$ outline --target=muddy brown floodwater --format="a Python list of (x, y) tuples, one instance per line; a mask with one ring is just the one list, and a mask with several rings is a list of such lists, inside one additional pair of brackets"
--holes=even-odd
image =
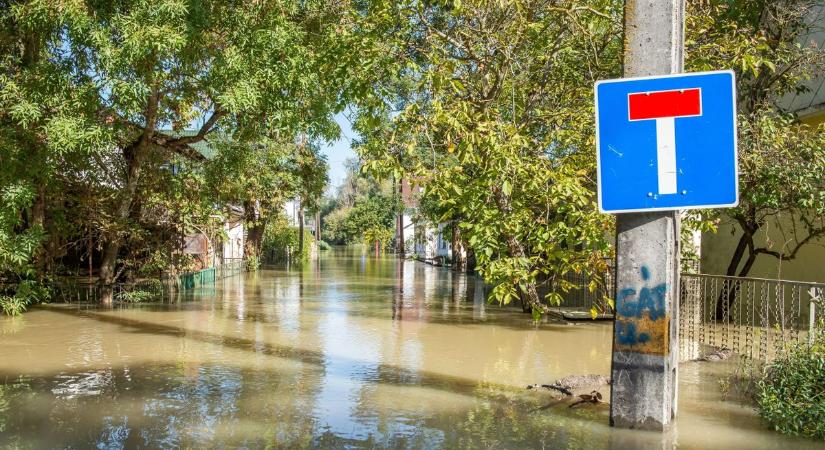
[(571, 410), (565, 403), (554, 404), (553, 393), (524, 390), (527, 384), (550, 381), (571, 374), (609, 374), (612, 325), (604, 322), (534, 324), (517, 309), (487, 305), (475, 279), (419, 263), (370, 256), (351, 249), (324, 253), (320, 260), (298, 267), (266, 269), (222, 280), (213, 288), (200, 288), (173, 303), (115, 305), (109, 310), (91, 305), (54, 304), (36, 308), (19, 318), (0, 318), (0, 448), (202, 448), (206, 447), (441, 448), (782, 448), (823, 448), (821, 443), (785, 437), (767, 429), (747, 403), (722, 400), (718, 383), (720, 366), (694, 363), (681, 366), (679, 416), (673, 429), (667, 434), (610, 429), (607, 405), (586, 405)]

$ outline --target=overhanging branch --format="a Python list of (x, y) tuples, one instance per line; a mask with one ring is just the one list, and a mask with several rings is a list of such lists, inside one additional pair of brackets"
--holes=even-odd
[(213, 128), (218, 121), (228, 113), (224, 109), (216, 108), (212, 115), (204, 122), (196, 134), (191, 136), (187, 136), (173, 137), (158, 131), (153, 137), (153, 144), (178, 154), (186, 158), (198, 161), (202, 161), (206, 159), (202, 154), (193, 149), (190, 145), (204, 140), (206, 136)]

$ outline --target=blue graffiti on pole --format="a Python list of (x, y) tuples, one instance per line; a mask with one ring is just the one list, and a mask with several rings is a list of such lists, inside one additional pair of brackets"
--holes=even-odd
[[(644, 312), (648, 312), (649, 318), (654, 321), (665, 316), (666, 312), (665, 303), (665, 298), (667, 290), (667, 284), (663, 283), (652, 287), (644, 286), (639, 293), (637, 302), (631, 299), (637, 294), (635, 289), (626, 288), (620, 291), (617, 305), (619, 314), (626, 317), (630, 317), (641, 318)], [(642, 280), (648, 281), (651, 276), (647, 267), (641, 267)]]
[(617, 319), (615, 323), (615, 330), (617, 343), (626, 346), (651, 343), (658, 348), (660, 341), (665, 342), (667, 324), (660, 324), (659, 320), (667, 316), (666, 304), (667, 284), (663, 283), (656, 285), (650, 285), (650, 270), (644, 266), (640, 270), (644, 284), (639, 291), (633, 288), (624, 288), (619, 291), (616, 304), (617, 312)]
[(629, 345), (633, 345), (639, 343), (645, 343), (650, 341), (650, 334), (643, 332), (638, 333), (636, 323), (631, 322), (617, 321), (616, 324), (616, 329), (617, 339), (620, 344)]

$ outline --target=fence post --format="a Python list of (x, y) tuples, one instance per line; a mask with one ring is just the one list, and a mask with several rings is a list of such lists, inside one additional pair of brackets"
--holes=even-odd
[(808, 334), (809, 340), (809, 344), (813, 345), (815, 339), (816, 329), (816, 302), (817, 298), (821, 298), (821, 291), (817, 297), (816, 293), (816, 288), (811, 288), (809, 291), (809, 330)]
[(812, 300), (809, 305), (809, 344), (813, 344), (815, 336), (814, 337), (815, 331), (815, 304)]

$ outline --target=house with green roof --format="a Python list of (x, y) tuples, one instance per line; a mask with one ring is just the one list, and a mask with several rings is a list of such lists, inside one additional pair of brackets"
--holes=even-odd
[[(245, 210), (241, 205), (225, 205), (221, 212), (217, 212), (210, 217), (221, 223), (222, 235), (209, 236), (202, 231), (196, 230), (183, 236), (183, 253), (193, 256), (198, 262), (198, 269), (207, 269), (243, 260), (246, 237), (245, 222)], [(217, 154), (217, 150), (210, 142), (208, 138), (187, 145), (203, 160), (213, 159)], [(193, 136), (197, 134), (197, 130), (183, 130), (178, 132), (165, 129), (164, 133), (174, 137)], [(173, 172), (179, 169), (172, 167)]]

